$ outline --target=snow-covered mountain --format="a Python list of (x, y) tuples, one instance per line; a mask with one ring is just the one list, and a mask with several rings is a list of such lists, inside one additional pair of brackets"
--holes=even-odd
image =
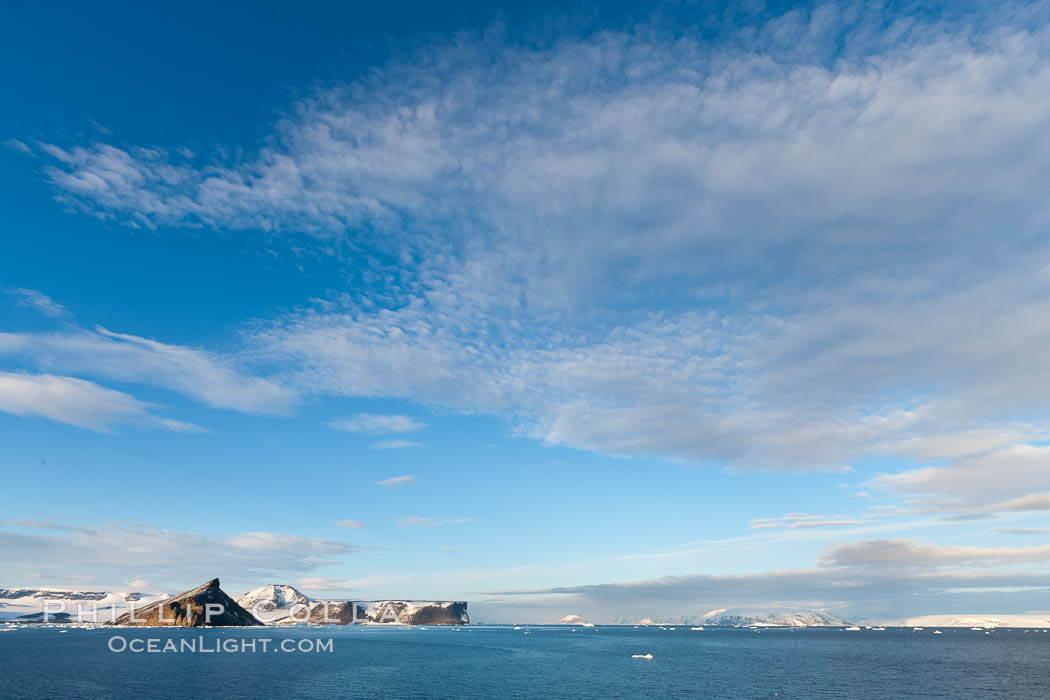
[(361, 606), (357, 606), (356, 614), (352, 603), (343, 601), (329, 601), (310, 598), (292, 586), (280, 584), (270, 584), (248, 592), (238, 599), (237, 603), (265, 624), (279, 625), (298, 624), (348, 624), (357, 620), (366, 621), (365, 609)]
[(647, 617), (635, 620), (625, 619), (619, 620), (617, 624), (646, 625), (688, 625), (745, 627), (754, 626), (799, 627), (822, 626), (844, 626), (849, 624), (839, 617), (823, 611), (812, 610), (804, 611), (790, 610), (768, 611), (760, 611), (733, 609), (717, 609), (698, 616), (659, 617), (659, 618)]
[(264, 612), (269, 609), (278, 609), (290, 607), (294, 605), (309, 605), (310, 599), (291, 585), (270, 584), (250, 591), (237, 599), (238, 604), (247, 610), (251, 611), (256, 608)]
[(84, 591), (54, 588), (24, 588), (12, 589), (0, 588), (0, 600), (37, 599), (85, 601), (101, 601), (118, 594), (125, 600), (134, 600), (143, 594), (137, 592), (115, 593), (104, 591)]
[(841, 618), (823, 611), (790, 611), (766, 612), (722, 610), (709, 613), (699, 620), (699, 624), (713, 626), (766, 626), (789, 627), (837, 626), (844, 626), (849, 624)]
[(373, 601), (368, 604), (366, 614), (371, 624), (450, 625), (469, 625), (469, 617), (467, 613), (467, 603), (462, 601), (389, 601)]
[(391, 600), (354, 603), (347, 601), (334, 601), (309, 598), (291, 585), (271, 584), (246, 593), (237, 602), (266, 624), (347, 624), (354, 622), (365, 624), (411, 624), (452, 625), (469, 624), (466, 602), (449, 601), (405, 601)]
[(132, 603), (139, 607), (168, 597), (164, 594), (137, 592), (75, 590), (55, 588), (0, 588), (0, 620), (31, 619), (46, 611), (49, 619), (67, 615), (70, 622), (101, 623), (112, 621), (127, 611)]

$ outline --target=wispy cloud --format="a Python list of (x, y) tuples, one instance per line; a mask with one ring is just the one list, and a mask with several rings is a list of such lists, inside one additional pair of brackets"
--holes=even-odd
[(374, 450), (407, 449), (415, 448), (424, 446), (423, 443), (401, 440), (386, 440), (373, 443), (368, 447)]
[(416, 483), (417, 479), (415, 475), (402, 475), (375, 482), (376, 485), (387, 487), (397, 487)]
[(317, 576), (312, 576), (308, 577), (300, 577), (294, 580), (298, 586), (308, 591), (313, 590), (329, 592), (330, 591), (353, 591), (354, 582), (346, 579)]
[(19, 518), (0, 521), (0, 524), (7, 526), (30, 529), (51, 530), (69, 532), (79, 532), (89, 534), (93, 534), (97, 531), (93, 528), (49, 521), (42, 521), (33, 519)]
[(932, 567), (949, 564), (985, 562), (1003, 564), (1050, 561), (1050, 545), (1027, 547), (1003, 547), (949, 546), (920, 543), (904, 539), (886, 539), (855, 542), (836, 546), (821, 557), (821, 566), (849, 567), (858, 566), (911, 566)]
[(153, 414), (151, 405), (140, 401), (125, 393), (103, 387), (88, 381), (71, 377), (46, 374), (25, 374), (0, 372), (0, 411), (22, 416), (36, 416), (96, 431), (106, 431), (118, 424), (135, 424), (167, 429), (177, 432), (208, 432), (202, 428), (191, 423), (162, 418)]
[(362, 547), (337, 540), (310, 538), (271, 532), (247, 532), (224, 538), (214, 538), (195, 533), (151, 528), (146, 526), (109, 524), (92, 527), (41, 527), (30, 521), (6, 521), (0, 532), (0, 551), (4, 552), (5, 572), (9, 577), (39, 573), (39, 578), (51, 581), (65, 580), (67, 571), (76, 571), (96, 584), (115, 585), (132, 578), (143, 578), (170, 590), (197, 584), (222, 572), (224, 583), (260, 584), (314, 573), (317, 568), (359, 551)]
[(33, 309), (47, 316), (54, 318), (64, 318), (69, 316), (69, 312), (60, 304), (59, 304), (46, 295), (36, 290), (23, 288), (12, 288), (7, 291), (15, 297), (20, 305)]
[(367, 525), (363, 522), (358, 520), (346, 519), (333, 522), (332, 524), (340, 527), (351, 528), (363, 528)]
[(306, 554), (343, 554), (359, 551), (362, 547), (333, 539), (308, 538), (292, 535), (264, 532), (247, 532), (228, 538), (225, 542), (239, 548), (266, 551), (275, 551)]
[(910, 497), (912, 508), (918, 510), (949, 510), (977, 513), (1050, 510), (1050, 491), (1045, 490), (1047, 472), (1050, 468), (1050, 445), (1017, 444), (962, 459), (952, 460), (942, 466), (924, 467), (891, 474), (883, 474), (871, 480), (871, 486)]
[(11, 149), (25, 154), (32, 155), (33, 151), (27, 144), (20, 140), (16, 139), (8, 139), (3, 142), (5, 146)]
[(867, 524), (869, 521), (844, 518), (837, 516), (830, 517), (794, 512), (778, 518), (763, 518), (751, 520), (750, 529), (765, 529), (782, 528), (789, 529), (835, 527), (859, 525)]
[(94, 331), (76, 330), (51, 333), (0, 333), (0, 354), (17, 357), (44, 369), (102, 377), (163, 387), (189, 396), (210, 406), (250, 413), (286, 413), (298, 398), (296, 392), (271, 380), (248, 375), (239, 369), (234, 361), (213, 352), (165, 343), (128, 334), (117, 333), (98, 326)]
[(401, 433), (417, 431), (425, 427), (424, 423), (405, 415), (388, 415), (361, 413), (350, 417), (329, 422), (325, 425), (331, 428), (345, 432), (382, 434), (387, 433)]
[(992, 503), (983, 507), (982, 510), (989, 512), (1034, 511), (1050, 511), (1050, 491), (1041, 491), (1043, 492), (1032, 493), (1003, 501)]

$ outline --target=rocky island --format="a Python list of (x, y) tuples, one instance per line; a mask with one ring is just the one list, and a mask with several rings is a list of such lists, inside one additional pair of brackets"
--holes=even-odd
[(109, 624), (128, 626), (224, 627), (237, 626), (257, 626), (262, 624), (221, 589), (219, 579), (216, 578), (183, 593), (151, 603), (141, 608), (132, 607)]

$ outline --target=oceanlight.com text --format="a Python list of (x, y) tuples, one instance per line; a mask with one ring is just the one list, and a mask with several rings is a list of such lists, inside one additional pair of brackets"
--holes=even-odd
[(334, 642), (333, 638), (323, 639), (287, 639), (275, 640), (271, 638), (232, 638), (220, 639), (201, 636), (193, 638), (133, 638), (129, 639), (119, 635), (108, 638), (107, 647), (113, 653), (271, 653), (334, 653)]

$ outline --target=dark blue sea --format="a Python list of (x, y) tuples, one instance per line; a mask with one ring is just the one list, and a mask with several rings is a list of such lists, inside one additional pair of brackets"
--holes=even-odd
[[(386, 698), (581, 698), (698, 697), (721, 698), (1050, 698), (1050, 633), (1000, 629), (987, 633), (965, 629), (945, 629), (941, 635), (904, 629), (846, 631), (839, 629), (708, 629), (701, 631), (621, 627), (512, 629), (507, 627), (419, 628), (359, 627), (182, 630), (136, 629), (66, 629), (28, 627), (0, 633), (0, 697), (6, 698)], [(136, 638), (144, 646), (151, 637), (159, 649), (169, 640), (187, 650), (154, 653), (110, 650)], [(206, 648), (241, 648), (242, 641), (270, 639), (266, 653), (257, 640), (255, 651), (188, 652), (190, 641)], [(631, 658), (633, 654), (651, 654), (652, 660)], [(281, 643), (295, 651), (274, 650)]]

